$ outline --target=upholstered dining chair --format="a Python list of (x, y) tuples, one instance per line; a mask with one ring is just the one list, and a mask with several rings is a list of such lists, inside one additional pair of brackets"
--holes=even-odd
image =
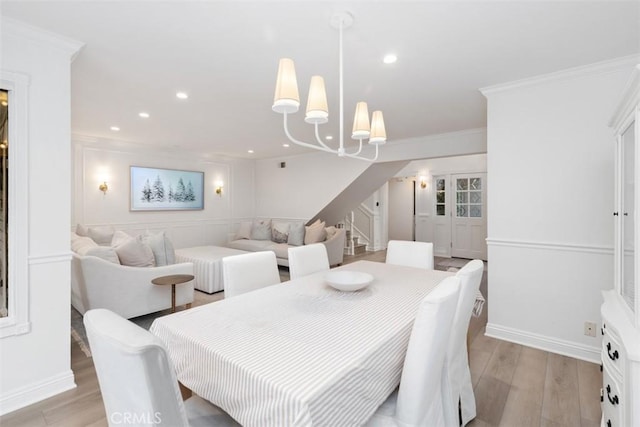
[(264, 287), (280, 283), (280, 277), (275, 253), (271, 251), (264, 251), (224, 257), (222, 261), (224, 291), (225, 299), (229, 298)]
[(388, 264), (401, 265), (427, 269), (434, 269), (433, 247), (433, 243), (429, 242), (402, 241), (396, 240), (390, 240), (387, 247), (386, 262)]
[(187, 426), (238, 425), (230, 416), (198, 396), (195, 395), (183, 402), (174, 370), (162, 342), (151, 333), (107, 309), (95, 309), (85, 312), (84, 321), (109, 425), (113, 426), (122, 424), (133, 425)]
[(293, 279), (311, 274), (320, 271), (328, 271), (330, 267), (326, 247), (320, 243), (294, 247), (289, 247), (288, 252), (290, 279)]
[[(480, 285), (484, 268), (483, 260), (472, 260), (455, 274), (460, 279), (461, 285), (448, 351), (447, 372), (452, 405), (456, 410), (456, 423), (461, 421), (463, 426), (476, 417), (476, 408), (475, 399), (468, 360), (467, 341), (468, 329), (473, 308)], [(460, 407), (461, 419), (457, 416), (459, 403)]]
[(451, 421), (454, 417), (454, 409), (451, 404), (446, 376), (446, 353), (460, 289), (460, 279), (452, 276), (445, 279), (423, 299), (416, 316), (410, 338), (402, 372), (399, 388), (381, 405), (365, 426), (372, 427), (397, 425), (406, 426), (421, 426), (425, 427), (438, 426), (454, 427), (458, 424)]

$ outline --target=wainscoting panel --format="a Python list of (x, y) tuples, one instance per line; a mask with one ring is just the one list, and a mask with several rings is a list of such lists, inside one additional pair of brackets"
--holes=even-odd
[(559, 243), (522, 242), (511, 240), (488, 239), (489, 259), (489, 297), (487, 335), (498, 338), (594, 362), (598, 360), (602, 338), (584, 336), (584, 322), (594, 322), (600, 327), (600, 306), (602, 302), (601, 291), (613, 287), (613, 254), (606, 248)]

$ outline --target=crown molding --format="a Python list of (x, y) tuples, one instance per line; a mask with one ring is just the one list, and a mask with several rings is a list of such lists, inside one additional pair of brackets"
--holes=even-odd
[(9, 35), (29, 40), (36, 43), (44, 45), (49, 48), (53, 47), (67, 54), (72, 62), (83, 47), (85, 43), (25, 23), (21, 21), (6, 17), (2, 17), (0, 26), (3, 38)]
[(640, 105), (640, 63), (635, 68), (624, 89), (623, 94), (611, 119), (609, 125), (618, 133), (622, 133), (631, 120), (631, 114), (639, 103)]
[(614, 72), (627, 68), (640, 63), (640, 54), (636, 54), (614, 59), (599, 62), (567, 69), (523, 79), (482, 88), (478, 89), (486, 98), (490, 95), (515, 89), (533, 86), (547, 82), (571, 79), (593, 75)]

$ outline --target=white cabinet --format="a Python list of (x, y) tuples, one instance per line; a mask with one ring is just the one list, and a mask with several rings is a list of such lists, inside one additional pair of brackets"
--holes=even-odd
[(604, 292), (604, 303), (601, 310), (603, 326), (602, 358), (603, 368), (602, 410), (603, 414), (602, 425), (607, 427), (628, 426), (640, 427), (640, 287), (637, 279), (639, 272), (639, 257), (636, 249), (639, 245), (640, 232), (636, 226), (638, 222), (638, 202), (640, 198), (640, 186), (635, 184), (640, 171), (639, 166), (640, 108), (640, 66), (637, 66), (611, 122), (616, 135), (616, 149), (615, 204), (613, 216), (615, 225), (614, 263), (614, 289)]

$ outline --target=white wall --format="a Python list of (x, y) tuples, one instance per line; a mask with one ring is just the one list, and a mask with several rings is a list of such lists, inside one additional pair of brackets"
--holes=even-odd
[[(339, 194), (368, 167), (370, 163), (347, 158), (340, 158), (335, 155), (321, 152), (294, 156), (261, 160), (256, 160), (256, 185), (255, 189), (256, 199), (256, 216), (263, 217), (309, 219), (315, 215)], [(280, 162), (286, 162), (286, 168), (279, 168)]]
[[(74, 214), (72, 218), (72, 227), (77, 223), (93, 226), (107, 225), (136, 234), (148, 230), (165, 230), (176, 248), (204, 245), (220, 245), (226, 243), (228, 233), (233, 230), (234, 224), (243, 219), (254, 217), (254, 160), (208, 159), (193, 153), (159, 149), (150, 149), (114, 141), (96, 144), (74, 137)], [(205, 185), (204, 210), (194, 211), (177, 211), (133, 212), (129, 210), (130, 199), (130, 166), (139, 166), (200, 171), (204, 172)], [(215, 184), (218, 180), (224, 183), (222, 196), (215, 195)], [(104, 179), (110, 188), (105, 195), (97, 188)]]
[[(9, 284), (9, 291), (28, 288), (28, 308), (31, 327), (27, 333), (0, 338), (0, 415), (74, 387), (73, 373), (70, 369), (70, 280), (69, 265), (70, 259), (68, 226), (70, 214), (69, 186), (70, 178), (70, 66), (72, 55), (81, 47), (79, 43), (31, 28), (3, 18), (1, 24), (2, 45), (0, 66), (3, 70), (26, 75), (29, 79), (27, 103), (28, 137), (20, 141), (9, 141), (9, 144), (28, 144), (28, 190), (21, 196), (28, 198), (28, 226), (28, 234), (9, 238), (28, 240), (28, 281)], [(13, 260), (14, 266), (21, 260)]]
[(607, 124), (631, 70), (629, 60), (587, 67), (485, 90), (488, 101), (488, 180), (489, 306), (487, 331), (488, 335), (537, 347), (587, 360), (599, 361), (601, 339), (583, 335), (584, 321), (600, 321), (601, 290), (613, 287), (613, 262), (612, 257), (613, 229), (612, 214), (613, 200), (614, 138)]
[[(261, 160), (256, 160), (256, 215), (262, 217), (297, 218), (306, 219), (311, 218), (324, 207), (368, 167), (370, 163), (320, 152), (301, 155)], [(391, 140), (381, 147), (381, 152), (378, 162), (432, 158), (445, 156), (466, 155), (486, 152), (486, 129), (472, 129), (463, 131), (398, 141)], [(286, 168), (280, 169), (279, 164), (286, 161)], [(387, 247), (385, 239), (382, 247)], [(371, 146), (364, 149), (369, 151)], [(367, 151), (366, 156), (371, 156)]]

